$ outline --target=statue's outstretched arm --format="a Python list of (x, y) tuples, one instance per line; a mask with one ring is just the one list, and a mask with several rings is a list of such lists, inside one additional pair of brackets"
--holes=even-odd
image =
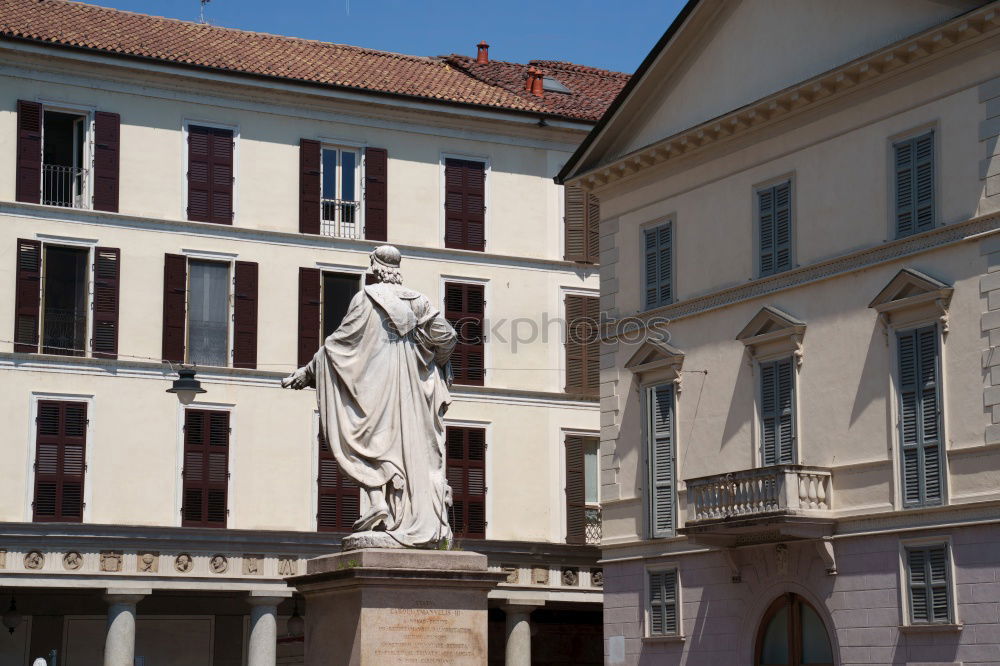
[(314, 358), (309, 364), (298, 369), (290, 375), (282, 379), (281, 384), (282, 388), (291, 388), (296, 390), (300, 390), (307, 387), (315, 387), (315, 376), (313, 370)]

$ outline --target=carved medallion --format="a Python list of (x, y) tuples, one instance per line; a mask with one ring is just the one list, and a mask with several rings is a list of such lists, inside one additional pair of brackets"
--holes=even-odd
[(39, 550), (33, 550), (26, 554), (23, 561), (26, 569), (36, 570), (41, 569), (44, 565), (45, 557)]
[(82, 566), (83, 562), (83, 558), (79, 552), (72, 551), (65, 553), (62, 560), (64, 568), (71, 571), (79, 570)]
[(788, 551), (788, 546), (782, 543), (775, 546), (776, 566), (777, 572), (783, 575), (788, 573), (788, 566), (789, 562)]
[(577, 586), (579, 581), (579, 573), (577, 568), (573, 567), (563, 567), (561, 573), (562, 586)]
[(0, 569), (5, 569), (6, 567), (6, 561), (7, 551), (5, 550), (0, 550)]
[(186, 573), (192, 570), (193, 566), (193, 559), (189, 554), (183, 553), (176, 556), (174, 564), (175, 570), (181, 573)]
[(226, 557), (220, 554), (215, 554), (210, 561), (210, 568), (214, 574), (220, 574), (225, 573), (228, 569), (228, 561)]
[(591, 569), (591, 584), (595, 587), (603, 587), (603, 569)]
[(158, 572), (159, 552), (141, 552), (137, 554), (137, 571), (143, 573), (154, 573)]
[(288, 557), (280, 557), (278, 561), (278, 574), (281, 576), (289, 576), (296, 575), (297, 569), (297, 559)]
[(119, 572), (122, 570), (123, 554), (119, 551), (105, 551), (100, 553), (100, 570), (103, 572)]
[(549, 571), (547, 567), (541, 567), (537, 566), (532, 568), (532, 584), (548, 585), (549, 581)]
[(243, 568), (243, 575), (261, 575), (262, 571), (262, 565), (263, 555), (258, 555), (244, 554), (242, 558)]

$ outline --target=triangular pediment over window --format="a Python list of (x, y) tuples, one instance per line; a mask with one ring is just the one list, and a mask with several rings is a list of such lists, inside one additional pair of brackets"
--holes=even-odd
[(640, 380), (662, 379), (675, 382), (679, 392), (680, 374), (684, 358), (684, 352), (675, 347), (664, 340), (656, 339), (650, 339), (643, 342), (625, 364), (625, 367), (641, 378)]
[(947, 332), (947, 316), (951, 297), (954, 290), (950, 285), (911, 268), (904, 268), (898, 272), (876, 296), (868, 306), (878, 312), (883, 324), (897, 326), (939, 319), (942, 323), (944, 332)]
[(806, 328), (805, 322), (773, 306), (764, 306), (739, 333), (736, 339), (744, 343), (751, 355), (759, 358), (791, 353), (796, 357), (797, 363), (801, 363), (802, 343)]

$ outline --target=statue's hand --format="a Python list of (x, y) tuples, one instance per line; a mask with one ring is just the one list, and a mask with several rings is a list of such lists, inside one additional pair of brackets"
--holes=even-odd
[(281, 382), (282, 388), (291, 388), (295, 390), (300, 390), (310, 385), (309, 377), (305, 368), (300, 368), (287, 377), (283, 378)]

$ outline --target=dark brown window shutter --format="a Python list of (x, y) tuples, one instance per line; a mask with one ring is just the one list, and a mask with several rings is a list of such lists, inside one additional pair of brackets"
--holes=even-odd
[(165, 259), (163, 309), (163, 333), (162, 350), (163, 360), (182, 363), (185, 355), (186, 301), (187, 275), (187, 258), (182, 255), (166, 254)]
[(445, 245), (449, 248), (483, 251), (485, 247), (485, 164), (481, 162), (447, 158), (445, 162)]
[(567, 328), (565, 348), (566, 352), (566, 392), (597, 395), (599, 378), (599, 355), (600, 351), (599, 332), (599, 298), (595, 297), (567, 294), (565, 300)]
[(300, 268), (299, 275), (298, 341), (298, 366), (304, 366), (310, 362), (320, 346), (320, 321), (321, 275), (320, 269)]
[(192, 125), (188, 126), (188, 220), (225, 224), (233, 224), (233, 157), (234, 147), (233, 132), (229, 130)]
[(586, 515), (585, 488), (584, 437), (567, 435), (565, 442), (566, 470), (566, 483), (565, 487), (566, 501), (567, 532), (567, 543), (576, 544), (584, 544), (586, 540), (586, 528), (585, 521)]
[(38, 352), (39, 332), (39, 317), (41, 297), (41, 242), (35, 240), (17, 239), (15, 313), (14, 352), (33, 353)]
[(97, 247), (95, 251), (94, 273), (93, 332), (92, 348), (94, 357), (117, 359), (119, 329), (120, 256), (120, 250), (116, 248)]
[(299, 162), (300, 174), (299, 225), (299, 233), (314, 234), (319, 234), (321, 229), (321, 145), (319, 141), (304, 139), (300, 139), (300, 158)]
[(227, 518), (228, 472), (228, 456), (230, 432), (230, 414), (224, 411), (185, 409), (184, 440), (182, 526), (226, 527)]
[(455, 328), (458, 335), (458, 340), (451, 357), (451, 363), (455, 384), (483, 385), (485, 372), (484, 363), (484, 341), (483, 321), (485, 309), (484, 285), (458, 283), (445, 283), (445, 317)]
[(599, 228), (600, 210), (598, 198), (593, 194), (575, 186), (566, 186), (564, 190), (565, 204), (565, 256), (565, 260), (586, 263), (597, 263), (599, 258)]
[(119, 114), (107, 112), (95, 112), (94, 178), (94, 193), (93, 206), (95, 210), (118, 212), (119, 206), (120, 137), (120, 119)]
[(485, 538), (486, 519), (485, 512), (486, 485), (485, 468), (485, 430), (481, 428), (446, 426), (446, 468), (447, 480), (452, 489), (453, 505), (450, 514), (450, 522), (455, 538)]
[(379, 241), (387, 241), (387, 150), (379, 148), (365, 148), (365, 157), (364, 173), (365, 183), (365, 239)]
[(42, 105), (34, 102), (19, 100), (17, 104), (18, 119), (16, 170), (16, 200), (21, 202), (40, 204), (42, 151)]
[(84, 504), (83, 500), (87, 422), (87, 404), (80, 402), (50, 401), (39, 401), (37, 406), (36, 431), (35, 488), (33, 506), (33, 520), (37, 522), (81, 522)]
[(318, 531), (327, 532), (352, 532), (354, 523), (360, 516), (360, 489), (356, 482), (341, 470), (321, 430), (318, 443), (319, 453), (317, 524)]
[(235, 264), (234, 336), (233, 365), (237, 368), (256, 368), (257, 362), (258, 314), (258, 263), (238, 261)]

